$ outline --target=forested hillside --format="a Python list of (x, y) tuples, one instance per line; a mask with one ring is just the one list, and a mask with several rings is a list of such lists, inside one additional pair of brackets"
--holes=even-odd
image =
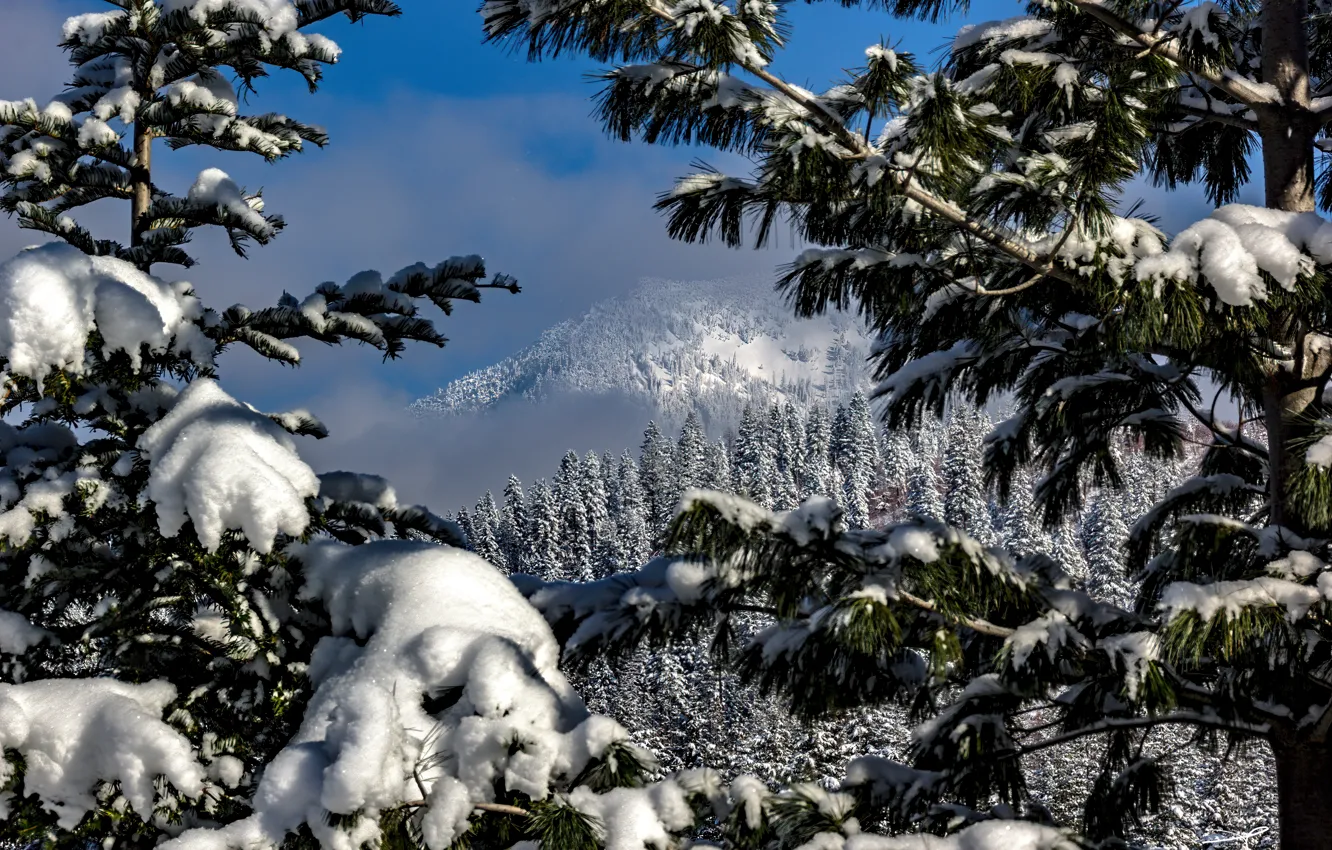
[[(708, 436), (697, 413), (690, 413), (679, 431), (667, 434), (652, 422), (637, 449), (561, 457), (553, 479), (525, 483), (511, 476), (503, 494), (488, 493), (455, 515), (473, 550), (503, 570), (551, 581), (589, 581), (636, 569), (653, 555), (685, 489), (700, 487), (738, 493), (775, 510), (790, 510), (812, 496), (832, 496), (848, 506), (848, 517), (861, 526), (882, 526), (917, 516), (963, 528), (979, 541), (1023, 555), (1039, 551), (1052, 557), (1094, 596), (1131, 609), (1137, 588), (1125, 568), (1124, 550), (1132, 524), (1194, 472), (1201, 455), (1196, 450), (1165, 464), (1128, 443), (1115, 448), (1124, 474), (1123, 486), (1096, 489), (1082, 512), (1045, 531), (1033, 501), (1034, 473), (1024, 472), (1007, 500), (999, 500), (983, 475), (984, 438), (1000, 419), (964, 403), (908, 432), (876, 428), (865, 394), (857, 392), (830, 411), (820, 403), (775, 402), (744, 407), (738, 428)], [(613, 659), (596, 659), (574, 676), (593, 709), (614, 716), (644, 745), (661, 755), (664, 772), (709, 764), (730, 776), (752, 774), (776, 784), (807, 780), (835, 788), (851, 759), (868, 752), (902, 760), (916, 723), (906, 708), (884, 707), (811, 723), (798, 722), (780, 701), (713, 665), (706, 640), (695, 638)], [(1156, 847), (1193, 848), (1214, 840), (1225, 846), (1265, 846), (1275, 819), (1275, 788), (1247, 782), (1247, 775), (1265, 775), (1270, 757), (1261, 747), (1226, 760), (1224, 744), (1215, 755), (1190, 754), (1175, 769), (1177, 801), (1162, 814), (1144, 821), (1138, 836)], [(1101, 753), (1093, 746), (1040, 761), (1028, 779), (1034, 793), (1060, 817), (1073, 818)], [(1163, 750), (1182, 747), (1187, 739), (1164, 731), (1155, 745)], [(741, 619), (738, 644), (753, 636), (757, 626)]]

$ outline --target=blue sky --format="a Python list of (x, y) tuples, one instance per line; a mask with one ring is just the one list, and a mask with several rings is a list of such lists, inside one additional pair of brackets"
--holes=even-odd
[[(741, 171), (746, 163), (702, 149), (663, 149), (608, 141), (590, 115), (593, 86), (583, 76), (597, 65), (571, 59), (529, 64), (524, 55), (482, 43), (481, 21), (471, 1), (401, 0), (404, 16), (350, 25), (340, 19), (320, 28), (345, 49), (314, 97), (294, 75), (264, 83), (252, 109), (283, 112), (329, 128), (333, 144), (270, 166), (253, 157), (207, 151), (163, 152), (156, 160), (160, 182), (181, 193), (203, 167), (220, 166), (247, 187), (263, 187), (270, 210), (286, 215), (289, 227), (271, 246), (254, 249), (248, 262), (234, 257), (215, 233), (196, 238), (201, 265), (182, 273), (213, 306), (271, 304), (284, 288), (302, 296), (323, 280), (343, 280), (365, 267), (391, 271), (419, 260), (433, 263), (453, 254), (480, 253), (494, 269), (517, 275), (526, 290), (517, 297), (494, 293), (480, 306), (462, 305), (441, 325), (452, 341), (445, 350), (414, 348), (398, 363), (382, 365), (372, 351), (304, 349), (307, 360), (299, 371), (272, 366), (246, 354), (228, 355), (222, 377), (233, 394), (266, 408), (306, 406), (327, 421), (336, 436), (310, 451), (319, 464), (400, 473), (411, 478), (404, 490), (452, 498), (506, 473), (503, 445), (481, 473), (449, 453), (447, 432), (431, 432), (439, 453), (424, 465), (407, 452), (368, 451), (373, 444), (413, 442), (401, 413), (407, 403), (471, 369), (488, 364), (527, 344), (555, 321), (581, 314), (591, 303), (632, 287), (643, 277), (699, 279), (769, 272), (792, 257), (791, 240), (763, 252), (671, 243), (651, 202), (697, 157)], [(881, 39), (933, 62), (959, 24), (1020, 14), (1019, 3), (984, 0), (965, 15), (936, 26), (828, 2), (791, 5), (794, 38), (772, 67), (788, 79), (817, 91), (840, 79), (841, 69), (860, 65), (865, 47)], [(7, 50), (0, 54), (0, 99), (45, 98), (58, 91), (68, 72), (58, 44), (60, 22), (70, 14), (107, 8), (94, 0), (1, 0)], [(582, 420), (567, 410), (559, 428), (544, 427), (552, 464), (564, 447), (618, 449), (601, 416)], [(123, 234), (127, 210), (91, 209), (82, 221), (102, 235)], [(1199, 197), (1186, 193), (1163, 209), (1168, 230), (1205, 212)], [(36, 240), (0, 218), (0, 258)], [(436, 477), (450, 468), (457, 484), (441, 490)]]

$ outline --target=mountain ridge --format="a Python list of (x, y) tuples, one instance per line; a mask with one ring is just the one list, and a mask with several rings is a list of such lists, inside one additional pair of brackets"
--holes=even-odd
[(698, 410), (713, 431), (734, 428), (744, 407), (751, 402), (791, 401), (802, 405), (836, 405), (870, 384), (869, 352), (874, 338), (857, 315), (838, 312), (810, 319), (796, 319), (784, 298), (774, 290), (769, 276), (700, 281), (645, 278), (631, 291), (596, 303), (580, 316), (551, 326), (532, 344), (491, 365), (464, 375), (410, 405), (413, 413), (423, 416), (444, 416), (483, 412), (513, 398), (537, 402), (560, 393), (599, 395), (617, 392), (647, 404), (666, 427), (675, 427), (692, 410)]

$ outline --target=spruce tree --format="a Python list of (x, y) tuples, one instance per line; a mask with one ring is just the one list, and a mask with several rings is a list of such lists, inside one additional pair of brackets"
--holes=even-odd
[(644, 494), (649, 530), (654, 540), (668, 525), (675, 509), (677, 497), (673, 466), (673, 448), (670, 442), (661, 432), (655, 422), (650, 421), (640, 447), (639, 475)]
[(788, 510), (794, 508), (799, 500), (796, 477), (796, 465), (794, 461), (796, 444), (792, 442), (782, 407), (775, 402), (768, 407), (767, 428), (770, 442), (772, 459), (772, 506), (778, 510)]
[(801, 491), (802, 498), (808, 498), (812, 496), (833, 496), (835, 493), (831, 460), (831, 435), (827, 412), (824, 408), (817, 406), (810, 411), (806, 424), (806, 437), (804, 449), (803, 472)]
[(1125, 560), (1128, 529), (1122, 518), (1121, 500), (1118, 493), (1104, 489), (1094, 497), (1084, 520), (1082, 532), (1087, 565), (1087, 589), (1094, 597), (1122, 607), (1131, 607), (1135, 592), (1126, 580)]
[(733, 487), (735, 491), (766, 507), (772, 505), (774, 480), (776, 470), (767, 425), (767, 418), (751, 403), (744, 409), (735, 442), (733, 461)]
[(615, 570), (617, 543), (614, 524), (610, 512), (609, 495), (607, 491), (600, 458), (595, 452), (589, 451), (584, 457), (581, 470), (581, 493), (587, 520), (588, 534), (592, 553), (590, 562), (593, 573), (596, 577), (604, 577)]
[(983, 412), (956, 407), (949, 416), (946, 431), (946, 444), (941, 472), (944, 491), (944, 520), (951, 525), (966, 531), (986, 543), (992, 542), (995, 536), (986, 489), (982, 441), (986, 432)]
[(797, 407), (790, 401), (786, 401), (782, 408), (782, 431), (778, 446), (778, 454), (784, 461), (792, 485), (795, 491), (794, 501), (799, 502), (805, 474), (804, 468), (806, 437), (805, 421)]
[(477, 503), (471, 517), (469, 541), (474, 552), (498, 568), (506, 571), (510, 569), (508, 562), (500, 542), (500, 512), (491, 492), (487, 491)]
[(707, 439), (697, 410), (691, 410), (685, 421), (673, 455), (673, 467), (675, 475), (675, 499), (686, 489), (700, 486), (707, 476), (706, 461)]
[(640, 479), (638, 465), (631, 453), (627, 450), (619, 459), (617, 491), (619, 503), (613, 517), (616, 522), (619, 547), (617, 560), (620, 570), (632, 570), (645, 563), (651, 550), (652, 535), (649, 530), (646, 500)]
[(1004, 547), (1015, 556), (1020, 558), (1039, 552), (1051, 554), (1051, 543), (1049, 537), (1041, 527), (1036, 515), (1032, 481), (1029, 474), (1020, 473), (1014, 480), (1006, 503), (1002, 508), (1002, 542)]
[(520, 479), (514, 475), (509, 475), (504, 492), (504, 501), (501, 511), (499, 542), (510, 571), (530, 573), (532, 570), (529, 564), (530, 556), (527, 550), (525, 538), (528, 526), (526, 499)]
[(707, 444), (705, 451), (704, 477), (700, 481), (699, 486), (714, 490), (728, 491), (731, 487), (733, 479), (733, 468), (727, 444), (721, 437)]
[[(671, 235), (684, 240), (767, 241), (786, 220), (807, 245), (778, 282), (802, 316), (852, 306), (883, 334), (874, 359), (889, 427), (908, 427), (960, 395), (977, 407), (1008, 393), (1015, 411), (986, 441), (986, 480), (1005, 496), (1017, 469), (1035, 466), (1037, 506), (1050, 527), (1076, 514), (1090, 494), (1123, 485), (1113, 446), (1130, 440), (1155, 459), (1180, 458), (1194, 424), (1208, 437), (1197, 471), (1132, 526), (1125, 567), (1142, 578), (1133, 612), (1099, 606), (1065, 587), (1056, 564), (979, 550), (954, 530), (924, 530), (939, 546), (891, 556), (867, 549), (851, 568), (844, 551), (865, 538), (833, 531), (815, 544), (775, 520), (699, 501), (676, 522), (676, 545), (734, 572), (690, 608), (714, 616), (743, 586), (775, 605), (774, 631), (807, 629), (808, 592), (835, 610), (874, 613), (877, 655), (855, 655), (871, 626), (842, 642), (807, 638), (788, 655), (740, 656), (807, 711), (833, 710), (828, 692), (861, 705), (916, 686), (950, 700), (913, 744), (914, 784), (904, 787), (877, 773), (854, 817), (862, 825), (883, 811), (874, 801), (943, 802), (953, 824), (1009, 811), (1028, 800), (1019, 765), (1031, 752), (1092, 741), (1104, 752), (1077, 827), (1093, 840), (1120, 841), (1167, 798), (1169, 754), (1152, 755), (1153, 732), (1167, 726), (1197, 730), (1199, 742), (1255, 740), (1273, 752), (1284, 850), (1332, 848), (1332, 688), (1323, 654), (1332, 634), (1320, 582), (1332, 553), (1332, 443), (1323, 391), (1332, 375), (1332, 289), (1327, 286), (1332, 185), (1325, 145), (1332, 60), (1321, 7), (1292, 1), (1107, 3), (1073, 0), (1019, 6), (1016, 19), (965, 27), (934, 66), (883, 41), (829, 66), (850, 69), (826, 91), (809, 91), (782, 74), (790, 9), (780, 4), (554, 4), (489, 0), (483, 11), (488, 37), (525, 45), (534, 57), (568, 51), (627, 65), (603, 72), (596, 114), (615, 138), (704, 145), (748, 157), (754, 173), (735, 175), (704, 167), (661, 196)], [(1194, 183), (1217, 209), (1171, 236), (1158, 230), (1154, 209), (1133, 204), (1139, 177), (1168, 190)], [(1264, 441), (1216, 420), (1202, 391), (1219, 385), (1265, 433)], [(936, 19), (967, 11), (966, 3), (902, 0), (877, 6), (899, 15)], [(927, 654), (934, 677), (886, 673), (871, 660), (909, 649)], [(1050, 695), (1059, 733), (1045, 740), (1020, 718)], [(865, 575), (884, 576), (883, 605), (855, 595)], [(1255, 176), (1260, 207), (1236, 203)]]
[(569, 450), (563, 457), (553, 482), (553, 498), (559, 518), (558, 544), (560, 561), (564, 572), (572, 580), (588, 580), (594, 577), (596, 570), (593, 561), (594, 546), (593, 533), (585, 496), (585, 483), (582, 465), (576, 452)]
[(919, 463), (909, 472), (906, 505), (906, 511), (909, 516), (936, 521), (942, 521), (945, 513), (944, 504), (939, 492), (938, 477), (931, 464)]
[(524, 547), (527, 552), (528, 568), (532, 575), (548, 580), (563, 580), (569, 577), (564, 568), (564, 553), (562, 547), (562, 518), (554, 495), (544, 479), (540, 479), (532, 486), (527, 508), (528, 523), (524, 540)]

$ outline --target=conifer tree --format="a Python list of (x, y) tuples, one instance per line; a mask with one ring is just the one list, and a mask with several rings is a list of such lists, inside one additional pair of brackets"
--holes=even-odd
[(679, 496), (685, 489), (700, 486), (706, 477), (706, 457), (707, 439), (697, 410), (691, 410), (683, 424), (681, 434), (674, 451), (673, 469), (675, 474), (675, 488), (674, 499), (678, 501)]
[(812, 496), (831, 496), (835, 494), (831, 456), (831, 435), (827, 412), (824, 408), (816, 406), (810, 411), (806, 425), (806, 437), (804, 449), (803, 474), (801, 498), (808, 498)]
[(507, 571), (509, 566), (500, 543), (500, 514), (492, 493), (488, 490), (477, 503), (471, 517), (471, 535), (470, 540), (473, 551), (496, 567)]
[(675, 509), (677, 496), (672, 465), (673, 457), (673, 446), (661, 432), (655, 422), (650, 421), (640, 447), (639, 475), (645, 498), (648, 526), (653, 539), (667, 527)]
[(788, 400), (782, 407), (782, 432), (778, 447), (778, 455), (785, 459), (785, 465), (795, 492), (794, 501), (798, 503), (805, 475), (804, 468), (806, 437), (805, 422), (795, 404)]
[(987, 430), (983, 424), (984, 412), (955, 407), (948, 419), (946, 431), (946, 444), (941, 472), (944, 491), (944, 519), (948, 524), (964, 530), (986, 543), (992, 542), (994, 538), (993, 525), (986, 493), (983, 463), (983, 438)]
[(569, 450), (563, 457), (553, 483), (552, 493), (559, 519), (558, 549), (564, 573), (574, 580), (591, 580), (596, 572), (593, 562), (594, 540), (585, 495), (585, 484), (582, 465), (576, 452)]
[[(913, 765), (944, 776), (929, 792), (877, 775), (855, 822), (883, 813), (874, 800), (940, 801), (954, 823), (1010, 811), (1027, 800), (1019, 764), (1033, 750), (1095, 743), (1103, 753), (1078, 826), (1092, 841), (1122, 841), (1167, 797), (1169, 757), (1148, 755), (1155, 731), (1167, 726), (1197, 730), (1200, 742), (1256, 740), (1274, 754), (1284, 850), (1332, 848), (1332, 686), (1321, 654), (1332, 636), (1319, 583), (1332, 554), (1332, 440), (1323, 391), (1332, 375), (1331, 229), (1319, 213), (1332, 207), (1325, 145), (1332, 61), (1320, 6), (1281, 0), (1245, 4), (1060, 1), (1019, 7), (1016, 19), (964, 28), (935, 67), (882, 41), (829, 66), (850, 69), (827, 91), (809, 91), (782, 74), (789, 10), (781, 4), (553, 4), (490, 0), (483, 11), (489, 38), (523, 43), (535, 57), (563, 51), (634, 64), (604, 72), (596, 114), (616, 138), (710, 146), (749, 158), (754, 174), (734, 175), (703, 167), (660, 198), (671, 235), (685, 240), (766, 241), (785, 220), (808, 245), (779, 280), (800, 315), (853, 306), (883, 335), (875, 363), (889, 427), (910, 426), (960, 396), (978, 407), (1008, 393), (1015, 413), (988, 436), (985, 474), (1003, 498), (1019, 468), (1035, 466), (1038, 508), (1049, 527), (1078, 512), (1089, 495), (1124, 484), (1112, 446), (1131, 440), (1155, 459), (1180, 458), (1195, 424), (1209, 439), (1195, 474), (1134, 523), (1125, 565), (1142, 578), (1133, 613), (1078, 598), (1048, 562), (984, 553), (947, 530), (926, 531), (942, 547), (884, 565), (868, 547), (853, 568), (832, 557), (815, 570), (811, 550), (842, 552), (865, 537), (838, 533), (804, 542), (777, 520), (700, 501), (677, 522), (677, 545), (715, 565), (730, 557), (744, 565), (700, 604), (710, 618), (744, 586), (778, 606), (772, 633), (811, 628), (787, 581), (811, 575), (799, 592), (828, 593), (828, 610), (872, 609), (856, 592), (864, 575), (885, 576), (879, 659), (906, 647), (929, 654), (951, 700), (913, 746)], [(752, 652), (750, 668), (813, 712), (833, 710), (809, 694), (855, 693), (857, 706), (926, 678), (888, 674), (833, 638), (806, 641), (767, 670)], [(1156, 228), (1154, 210), (1134, 205), (1140, 177), (1167, 189), (1195, 183), (1216, 211), (1170, 236)], [(1241, 418), (1263, 423), (1265, 441), (1217, 421), (1202, 396), (1208, 383), (1232, 394)], [(1070, 696), (1051, 705), (1061, 733), (1046, 742), (1018, 719), (1047, 693)], [(966, 3), (904, 0), (879, 6), (899, 15), (936, 19), (967, 11)], [(1252, 179), (1261, 207), (1236, 203)], [(813, 671), (852, 671), (830, 683)]]
[(893, 430), (885, 433), (882, 442), (882, 461), (887, 485), (894, 489), (905, 491), (910, 473), (916, 461), (909, 434)]
[(721, 437), (707, 444), (705, 451), (705, 474), (698, 486), (714, 490), (729, 490), (733, 480), (733, 467), (726, 443)]
[(944, 504), (939, 492), (938, 477), (931, 464), (919, 463), (911, 471), (908, 477), (906, 512), (911, 516), (941, 522), (945, 516)]
[(1041, 527), (1036, 514), (1032, 482), (1029, 474), (1022, 473), (1015, 477), (1007, 502), (1002, 509), (1002, 543), (1005, 548), (1019, 558), (1038, 553), (1052, 554), (1050, 539)]
[(500, 544), (510, 571), (531, 573), (532, 569), (529, 564), (530, 559), (526, 544), (526, 536), (528, 523), (525, 494), (520, 479), (514, 475), (510, 475), (506, 484), (500, 522)]
[(1087, 565), (1087, 588), (1096, 599), (1106, 600), (1120, 607), (1131, 607), (1135, 592), (1126, 580), (1124, 566), (1129, 533), (1122, 517), (1122, 510), (1118, 494), (1104, 489), (1095, 496), (1085, 517), (1082, 531)]
[(460, 532), (463, 545), (470, 551), (476, 552), (475, 542), (476, 532), (473, 526), (472, 515), (465, 506), (459, 508), (458, 512), (454, 516), (454, 521), (456, 522)]
[(631, 453), (627, 450), (619, 459), (617, 490), (619, 501), (614, 517), (617, 524), (617, 535), (620, 548), (617, 560), (621, 569), (634, 569), (636, 565), (646, 562), (651, 549), (651, 535), (648, 525), (646, 500), (640, 480), (638, 465)]
[(795, 476), (795, 466), (793, 462), (795, 446), (791, 441), (782, 407), (775, 402), (768, 407), (767, 428), (771, 447), (772, 465), (772, 479), (771, 483), (772, 505), (776, 510), (789, 510), (797, 505), (799, 498)]
[(527, 552), (531, 574), (547, 580), (563, 580), (569, 577), (564, 568), (564, 553), (561, 546), (562, 534), (562, 519), (554, 494), (543, 478), (539, 479), (532, 487), (527, 507), (528, 523), (523, 546)]
[(767, 425), (767, 418), (751, 403), (744, 409), (735, 443), (733, 461), (734, 491), (747, 496), (760, 505), (768, 506), (772, 505), (775, 467)]
[(590, 563), (594, 575), (599, 578), (614, 572), (617, 554), (616, 530), (610, 513), (609, 496), (605, 488), (605, 483), (600, 457), (590, 450), (584, 457), (581, 472), (581, 492), (587, 520), (588, 534), (592, 553)]

